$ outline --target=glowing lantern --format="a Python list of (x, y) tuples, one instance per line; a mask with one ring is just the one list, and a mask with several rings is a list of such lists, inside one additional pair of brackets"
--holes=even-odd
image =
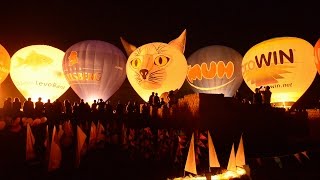
[(0, 44), (0, 84), (4, 81), (9, 73), (10, 69), (10, 56), (4, 47)]
[(217, 45), (202, 48), (193, 53), (188, 59), (188, 64), (189, 66), (187, 76), (187, 80), (190, 85), (194, 91), (199, 93), (216, 94), (223, 94), (227, 97), (232, 97), (240, 86), (243, 80), (241, 72), (241, 68), (242, 56), (238, 52), (231, 48)]
[(252, 91), (263, 86), (270, 86), (272, 94), (271, 101), (276, 106), (290, 106), (300, 98), (312, 83), (315, 77), (317, 71), (314, 62), (314, 50), (312, 45), (303, 39), (292, 37), (284, 37), (280, 38), (274, 38), (260, 43), (252, 47), (244, 56), (242, 64), (242, 72), (245, 82)]
[(42, 45), (32, 45), (19, 50), (12, 56), (11, 61), (11, 69), (10, 74), (14, 84), (21, 93), (25, 98), (32, 98), (33, 101), (36, 101), (40, 96), (45, 103), (49, 98), (52, 102), (58, 98), (70, 87), (63, 73), (61, 64), (64, 56), (64, 52), (56, 48), (50, 46)]
[(130, 83), (135, 90), (140, 96), (143, 100), (147, 101), (152, 92), (158, 93), (159, 97), (163, 93), (172, 90), (180, 89), (183, 84), (184, 83), (187, 71), (187, 63), (185, 58), (183, 54), (185, 49), (186, 31), (184, 31), (177, 39), (173, 40), (167, 44), (166, 43), (156, 42), (146, 44), (138, 48), (128, 43), (121, 38), (121, 40), (126, 51), (129, 56), (126, 66), (127, 76)]
[(320, 38), (315, 45), (314, 49), (315, 59), (316, 68), (317, 68), (319, 75), (320, 73)]
[(70, 47), (66, 52), (63, 61), (63, 70), (69, 83), (71, 87), (79, 97), (85, 100), (86, 102), (93, 103), (94, 100), (102, 99), (106, 100), (110, 98), (120, 87), (124, 81), (126, 77), (125, 67), (126, 59), (125, 55), (115, 46), (109, 43), (101, 41), (93, 40), (87, 40), (75, 44)]

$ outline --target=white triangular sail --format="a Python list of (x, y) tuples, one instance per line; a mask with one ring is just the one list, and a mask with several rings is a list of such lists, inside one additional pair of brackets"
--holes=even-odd
[(236, 158), (234, 150), (234, 145), (233, 143), (230, 155), (228, 164), (227, 169), (227, 170), (236, 172)]
[(196, 174), (197, 174), (196, 165), (195, 155), (194, 140), (194, 134), (193, 132), (192, 137), (190, 143), (189, 150), (185, 166), (185, 169), (184, 170), (191, 173)]
[(208, 141), (209, 157), (209, 166), (212, 167), (220, 167), (220, 163), (219, 163), (217, 155), (215, 149), (211, 136), (209, 130), (208, 132)]
[(87, 136), (86, 135), (78, 125), (77, 126), (77, 144), (76, 149), (77, 147), (76, 152), (76, 162), (75, 166), (78, 167), (79, 167), (80, 163), (81, 154), (83, 146), (84, 146), (85, 142)]
[(242, 134), (240, 140), (236, 155), (236, 166), (241, 167), (242, 167), (246, 164), (245, 162), (245, 158), (244, 147), (243, 143)]
[(60, 167), (60, 163), (62, 158), (61, 149), (60, 149), (58, 140), (59, 138), (57, 133), (56, 132), (56, 126), (54, 125), (53, 129), (51, 145), (50, 148), (51, 148), (50, 152), (48, 168), (48, 171), (52, 171), (59, 168)]
[(34, 137), (31, 129), (29, 123), (27, 125), (26, 145), (26, 160), (31, 160), (35, 158), (35, 153), (34, 149), (35, 139)]
[(92, 120), (91, 125), (90, 131), (89, 142), (89, 148), (90, 148), (94, 147), (97, 140), (97, 130), (96, 126)]

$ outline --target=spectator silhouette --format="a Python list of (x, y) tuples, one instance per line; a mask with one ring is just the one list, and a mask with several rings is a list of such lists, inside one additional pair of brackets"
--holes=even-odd
[(104, 99), (99, 99), (98, 106), (98, 111), (100, 112), (104, 112), (105, 108), (105, 104), (107, 104), (102, 100)]
[(172, 105), (175, 104), (175, 98), (174, 91), (172, 90), (170, 90), (168, 94), (168, 98), (167, 96), (168, 100), (169, 107), (170, 107), (174, 106)]
[(260, 88), (255, 88), (255, 92), (253, 96), (253, 104), (260, 105), (262, 104), (262, 96), (260, 90), (261, 86)]
[(4, 102), (3, 110), (6, 116), (7, 115), (11, 115), (12, 114), (12, 110), (13, 106), (11, 97), (8, 97)]
[(48, 101), (44, 104), (44, 108), (45, 114), (49, 114), (49, 113), (53, 112), (53, 106), (49, 98)]
[(156, 108), (160, 107), (160, 99), (157, 92), (156, 94), (155, 92), (155, 96), (153, 98), (153, 103), (154, 107), (158, 107)]
[(23, 108), (24, 114), (25, 112), (26, 117), (32, 117), (34, 110), (34, 104), (32, 100), (31, 102), (31, 98), (28, 98), (28, 100), (24, 102)]
[(65, 110), (65, 114), (66, 112), (67, 117), (71, 117), (72, 111), (72, 106), (69, 100), (67, 98), (64, 102)]
[(271, 106), (270, 104), (272, 92), (270, 91), (270, 87), (268, 86), (266, 86), (264, 91), (261, 91), (263, 104), (267, 106)]
[(154, 95), (155, 97), (154, 92), (152, 92), (152, 93), (149, 97), (149, 101), (148, 102), (150, 106), (151, 104), (151, 107), (154, 103)]
[(22, 106), (21, 103), (20, 99), (17, 97), (13, 100), (15, 101), (12, 103), (12, 109), (14, 114), (18, 114), (20, 111)]
[(41, 102), (42, 98), (40, 97), (39, 97), (37, 102), (35, 104), (35, 108), (36, 116), (40, 117), (42, 114), (44, 110), (44, 105), (42, 101)]
[(166, 105), (166, 101), (165, 103), (164, 98), (161, 98), (160, 105), (160, 107), (162, 107)]
[(97, 110), (97, 102), (95, 99), (93, 103), (91, 106), (91, 112), (96, 112)]

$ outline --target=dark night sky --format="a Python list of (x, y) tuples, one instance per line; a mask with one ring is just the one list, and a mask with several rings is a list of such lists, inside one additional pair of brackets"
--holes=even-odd
[[(1, 18), (0, 25), (0, 42), (9, 52), (11, 56), (18, 50), (23, 47), (34, 44), (45, 44), (53, 46), (65, 51), (72, 45), (80, 41), (92, 39), (101, 40), (111, 43), (123, 50), (119, 37), (124, 37), (129, 42), (138, 46), (154, 41), (168, 42), (178, 36), (183, 30), (187, 29), (186, 57), (198, 49), (206, 46), (215, 44), (228, 46), (238, 51), (243, 55), (254, 45), (270, 38), (284, 36), (291, 36), (303, 38), (314, 45), (320, 36), (320, 17), (318, 8), (315, 4), (305, 1), (298, 2), (286, 1), (258, 1), (254, 2), (244, 1), (209, 1), (195, 0), (176, 2), (178, 1), (131, 1), (127, 2), (121, 1), (94, 1), (79, 1), (67, 2), (59, 1), (35, 3), (28, 1), (19, 3), (10, 1), (6, 4), (2, 1), (0, 13)], [(319, 97), (319, 74), (301, 101), (306, 102), (313, 101)], [(2, 83), (2, 88), (10, 89), (10, 96), (21, 96), (12, 83), (10, 76)], [(137, 97), (127, 80), (113, 98), (115, 98), (128, 92), (132, 97)], [(75, 95), (71, 89), (63, 97), (74, 97)], [(247, 87), (243, 81), (241, 89), (248, 91)], [(184, 84), (185, 93), (191, 91)]]

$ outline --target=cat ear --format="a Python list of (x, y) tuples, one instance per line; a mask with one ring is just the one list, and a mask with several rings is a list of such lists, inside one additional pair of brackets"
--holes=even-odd
[(120, 38), (120, 39), (125, 50), (128, 56), (130, 56), (132, 52), (136, 50), (137, 49), (136, 46), (130, 44), (121, 37)]
[(183, 53), (184, 53), (185, 49), (186, 39), (186, 28), (179, 37), (173, 40), (168, 43), (169, 45), (173, 46)]

